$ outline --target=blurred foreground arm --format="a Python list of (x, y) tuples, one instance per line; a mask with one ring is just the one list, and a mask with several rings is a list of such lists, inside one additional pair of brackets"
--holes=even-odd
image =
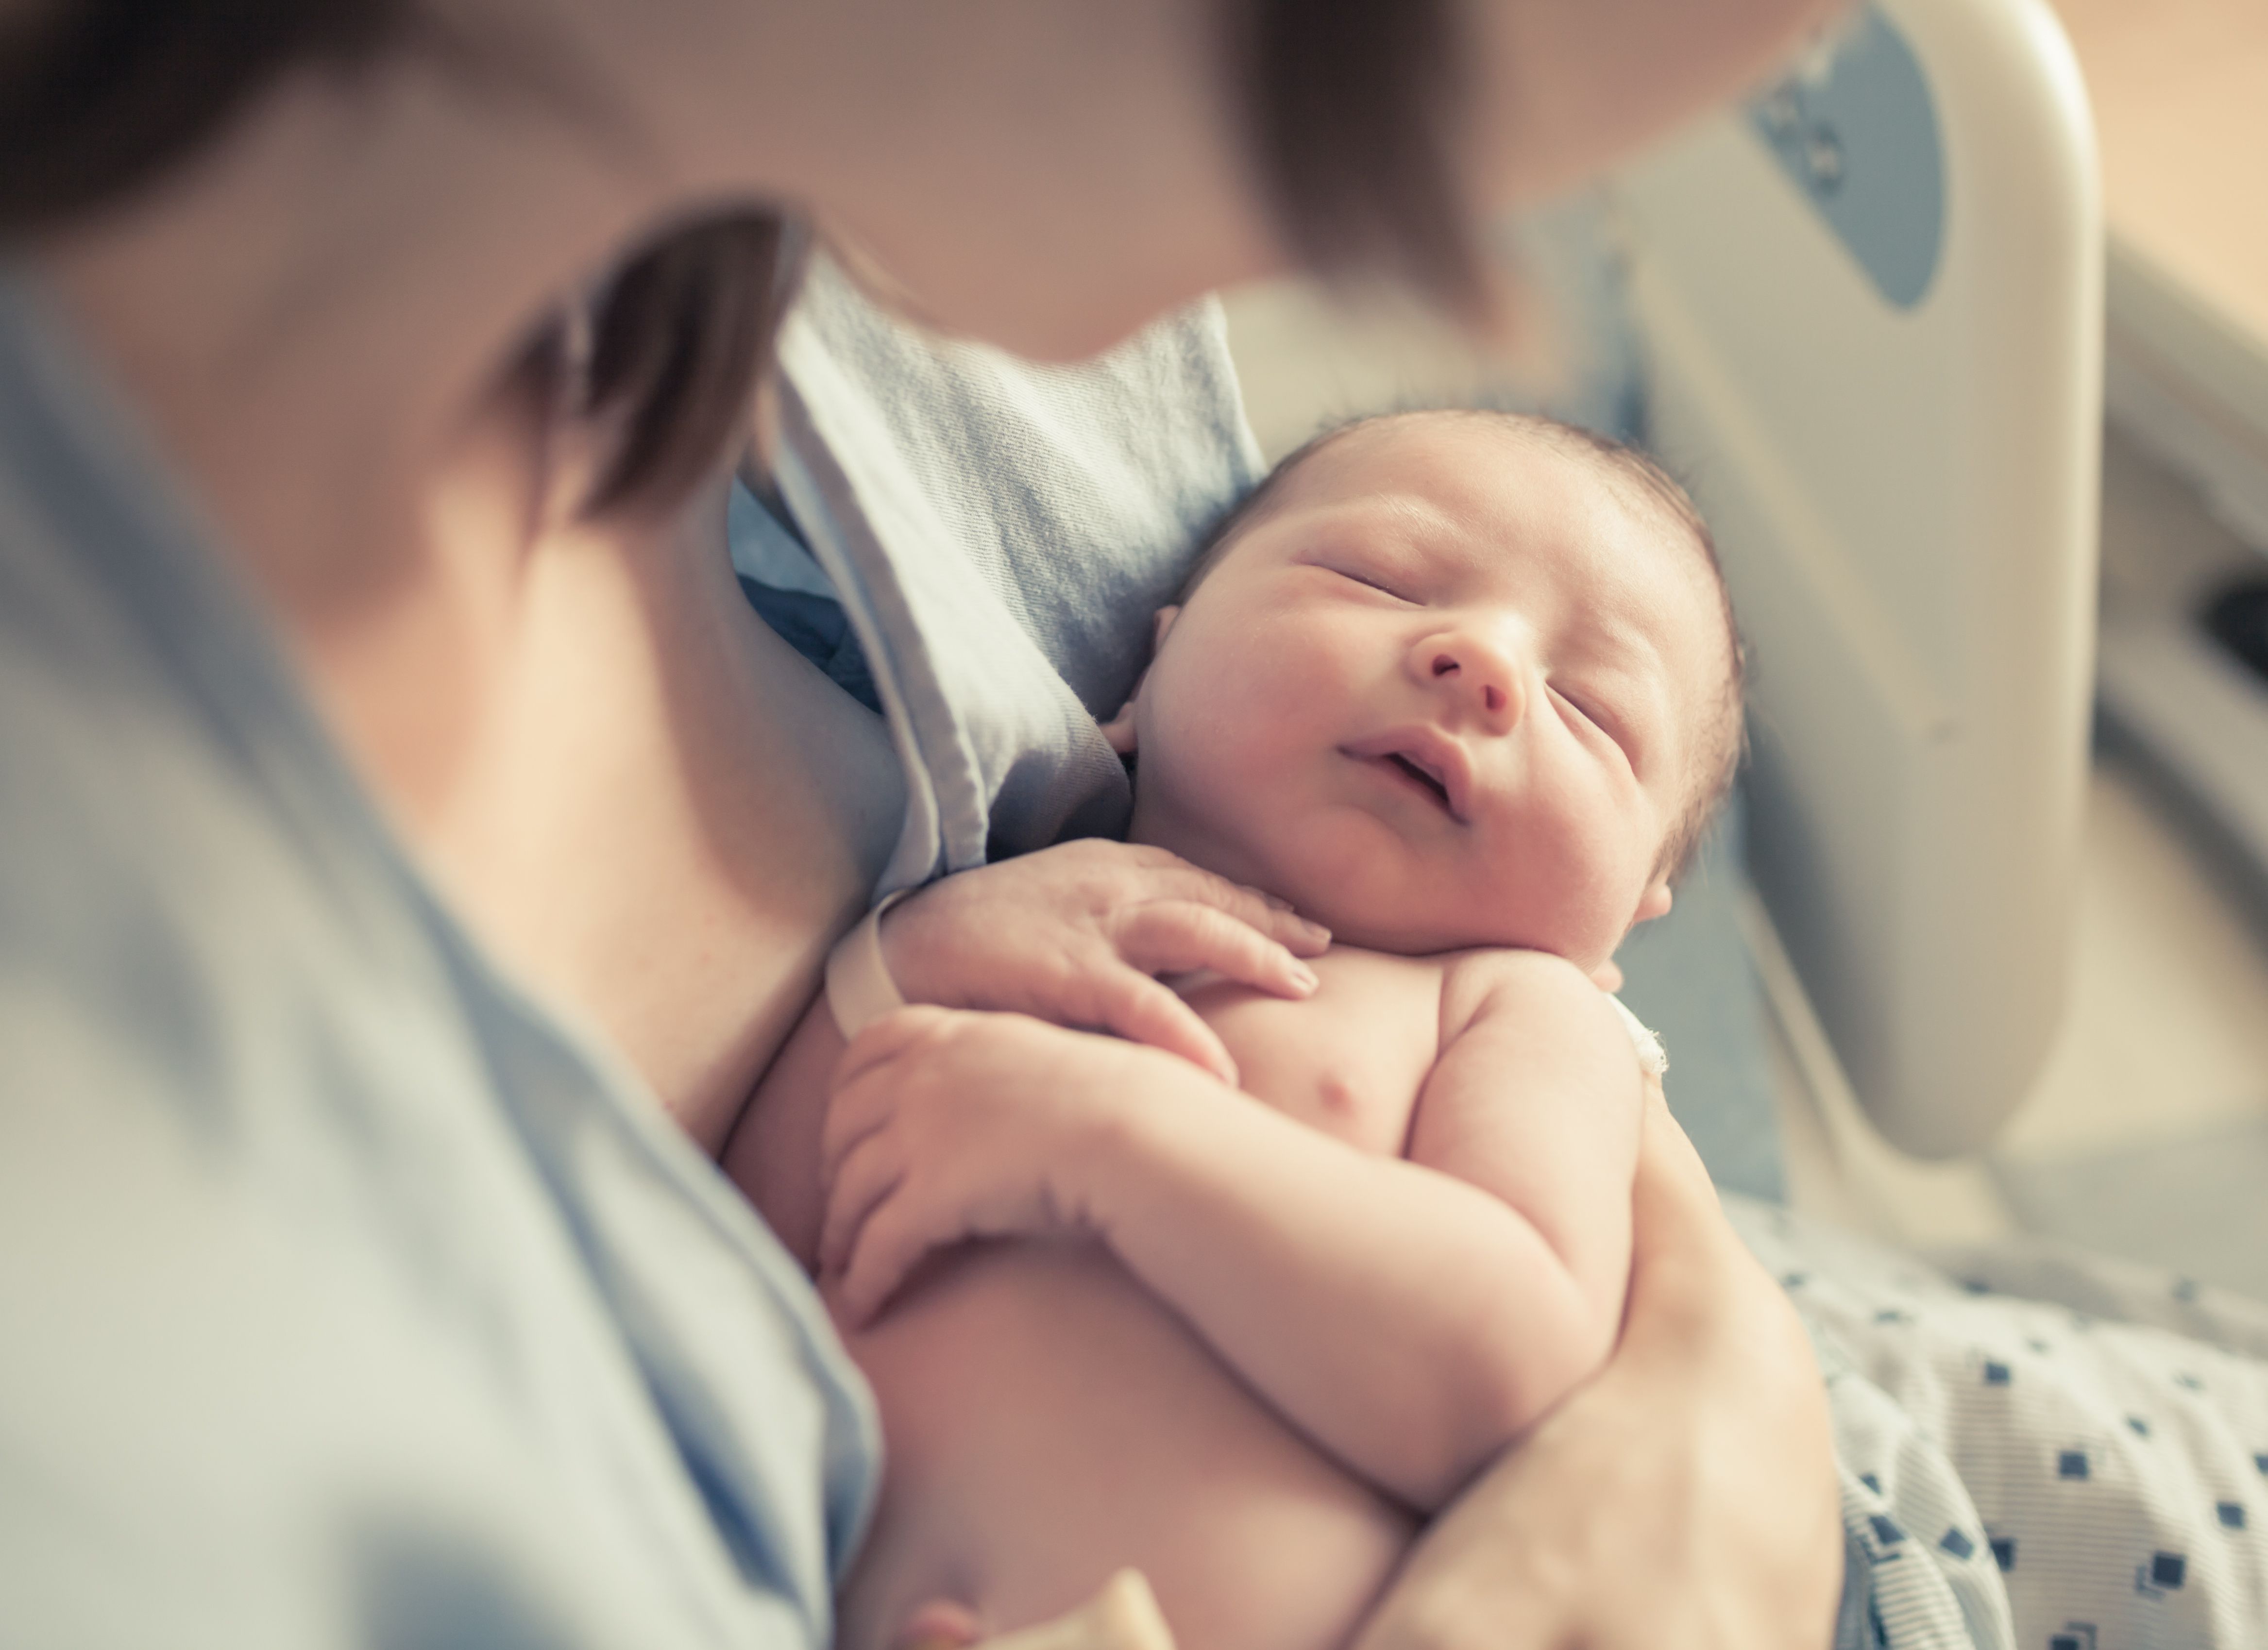
[(1431, 1525), (1352, 1650), (1819, 1650), (1830, 1642), (1841, 1578), (1842, 1538), (1826, 1396), (1806, 1337), (1793, 1310), (1723, 1219), (1705, 1173), (1655, 1090), (1649, 1104), (1635, 1188), (1635, 1253), (1623, 1337), (1606, 1369), (1534, 1428)]

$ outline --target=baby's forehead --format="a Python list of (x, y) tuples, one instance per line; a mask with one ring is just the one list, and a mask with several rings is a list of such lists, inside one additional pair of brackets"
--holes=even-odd
[(1668, 479), (1619, 445), (1545, 419), (1489, 411), (1449, 410), (1394, 415), (1363, 422), (1324, 438), (1297, 457), (1245, 530), (1269, 516), (1322, 512), (1351, 519), (1357, 531), (1383, 531), (1406, 553), (1501, 563), (1548, 555), (1567, 557), (1580, 574), (1679, 607), (1697, 598), (1709, 609), (1721, 606), (1719, 580), (1701, 520)]
[(1525, 484), (1546, 483), (1554, 493), (1579, 497), (1651, 521), (1660, 512), (1636, 476), (1626, 472), (1621, 448), (1575, 428), (1527, 416), (1482, 410), (1454, 409), (1389, 415), (1362, 421), (1318, 438), (1280, 467), (1263, 514), (1387, 497), (1454, 518), (1506, 510), (1502, 485), (1507, 476), (1519, 476)]

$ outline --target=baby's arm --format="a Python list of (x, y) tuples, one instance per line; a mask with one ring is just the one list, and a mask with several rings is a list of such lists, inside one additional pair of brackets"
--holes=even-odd
[[(1300, 998), (1314, 989), (1314, 975), (1296, 960), (1324, 951), (1329, 934), (1278, 902), (1185, 862), (1162, 849), (1085, 839), (954, 875), (898, 903), (881, 927), (885, 965), (898, 990), (912, 1002), (1026, 1013), (1060, 1024), (1091, 1026), (1182, 1056), (1233, 1081), (1234, 1067), (1216, 1033), (1154, 975), (1206, 969), (1275, 995)], [(821, 1209), (817, 1163), (827, 1082), (843, 1046), (823, 992), (762, 1076), (719, 1153), (724, 1166), (803, 1264), (814, 1263)]]
[(1596, 985), (1558, 958), (1532, 952), (1479, 953), (1454, 968), (1444, 989), (1442, 1052), (1421, 1094), (1404, 1153), (1409, 1158), (1495, 1194), (1528, 1222), (1556, 1258), (1572, 1291), (1562, 1322), (1572, 1371), (1530, 1413), (1539, 1413), (1604, 1360), (1617, 1335), (1631, 1264), (1632, 1185), (1646, 1096), (1646, 1076), (1621, 1015)]
[(1556, 958), (1506, 954), (1459, 967), (1445, 993), (1444, 1051), (1419, 1100), (1409, 1160), (1369, 1154), (1291, 1119), (1179, 1060), (1008, 1017), (901, 1016), (855, 1044), (839, 1076), (826, 1146), (831, 1190), (822, 1255), (853, 1317), (873, 1313), (924, 1252), (968, 1236), (1094, 1234), (1289, 1418), (1362, 1476), (1418, 1507), (1436, 1507), (1478, 1466), (1598, 1365), (1613, 1340), (1627, 1260), (1630, 1186), (1643, 1088), (1629, 1041), (1595, 987)]

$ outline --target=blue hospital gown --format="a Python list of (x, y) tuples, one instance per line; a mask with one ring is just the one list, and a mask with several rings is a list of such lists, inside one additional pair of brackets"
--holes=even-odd
[(868, 1515), (880, 1447), (868, 1397), (804, 1278), (718, 1173), (674, 1131), (637, 1080), (504, 980), (431, 894), (329, 741), (251, 606), (28, 279), (0, 264), (0, 1644), (84, 1646), (823, 1646), (834, 1582)]

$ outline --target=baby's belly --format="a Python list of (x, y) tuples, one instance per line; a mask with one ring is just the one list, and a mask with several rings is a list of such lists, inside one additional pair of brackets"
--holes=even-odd
[(928, 1599), (946, 1598), (975, 1609), (988, 1632), (1019, 1627), (1071, 1609), (1125, 1565), (1145, 1573), (1182, 1650), (1329, 1650), (1348, 1637), (1412, 1538), (1414, 1520), (1330, 1462), (1291, 1429), (1101, 1249), (1017, 1243), (968, 1253), (901, 1299), (873, 1329), (845, 1337), (878, 1392), (889, 1454), (879, 1519), (842, 1599), (841, 1650), (887, 1650), (909, 1613)]

